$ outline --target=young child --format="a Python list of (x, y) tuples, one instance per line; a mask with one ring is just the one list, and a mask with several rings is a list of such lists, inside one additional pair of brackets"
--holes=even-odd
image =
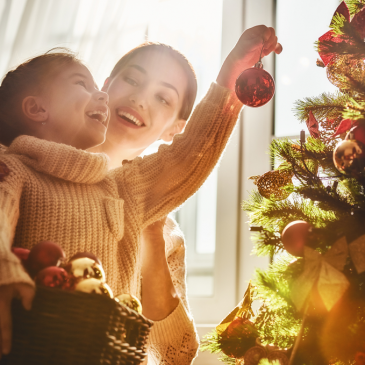
[(234, 95), (234, 82), (240, 71), (251, 66), (257, 61), (264, 39), (265, 43), (264, 55), (274, 51), (281, 52), (273, 29), (265, 27), (245, 32), (225, 62), (217, 79), (218, 85), (213, 85), (193, 114), (184, 134), (177, 137), (171, 146), (162, 146), (157, 154), (133, 160), (121, 167), (108, 172), (108, 162), (105, 155), (88, 153), (82, 150), (99, 144), (105, 139), (108, 95), (96, 89), (93, 79), (87, 68), (70, 55), (58, 54), (40, 56), (20, 66), (6, 76), (0, 88), (0, 142), (10, 146), (0, 157), (2, 170), (0, 186), (0, 317), (3, 354), (10, 351), (10, 300), (15, 295), (20, 295), (26, 307), (30, 305), (34, 284), (11, 251), (11, 245), (29, 248), (41, 240), (52, 240), (61, 245), (69, 258), (76, 251), (91, 251), (100, 258), (106, 271), (107, 279), (115, 294), (126, 292), (140, 296), (140, 248), (138, 244), (141, 230), (161, 218), (180, 205), (198, 189), (212, 170), (225, 147), (242, 105)]

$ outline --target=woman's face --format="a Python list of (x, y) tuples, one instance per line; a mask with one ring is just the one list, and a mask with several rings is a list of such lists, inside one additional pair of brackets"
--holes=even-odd
[(141, 152), (155, 141), (159, 139), (170, 140), (184, 121), (178, 119), (187, 87), (187, 78), (183, 69), (176, 60), (170, 56), (154, 50), (147, 50), (140, 52), (131, 59), (116, 77), (112, 79), (104, 90), (109, 93), (110, 121), (107, 133), (107, 141), (116, 144), (123, 144), (123, 147)]

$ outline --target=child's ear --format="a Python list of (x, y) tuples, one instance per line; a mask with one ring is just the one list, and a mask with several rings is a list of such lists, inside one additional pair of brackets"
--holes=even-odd
[(171, 142), (176, 134), (182, 133), (186, 125), (187, 121), (183, 119), (177, 119), (172, 126), (165, 131), (164, 132), (160, 138), (166, 142)]
[(48, 112), (44, 106), (44, 103), (42, 98), (37, 96), (28, 96), (22, 100), (22, 110), (25, 116), (29, 119), (34, 122), (40, 123), (45, 122), (48, 118)]

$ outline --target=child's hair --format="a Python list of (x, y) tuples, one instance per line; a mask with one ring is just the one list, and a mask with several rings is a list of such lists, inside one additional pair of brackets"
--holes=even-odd
[(186, 75), (188, 83), (181, 110), (180, 109), (179, 118), (186, 120), (188, 119), (192, 111), (196, 97), (197, 91), (197, 81), (195, 72), (191, 64), (182, 53), (170, 46), (162, 43), (154, 42), (145, 42), (126, 53), (115, 65), (109, 77), (108, 82), (118, 75), (119, 73), (129, 61), (133, 57), (139, 53), (151, 50), (155, 50), (163, 54), (169, 55), (179, 63), (183, 69)]
[(15, 69), (7, 73), (3, 79), (0, 88), (0, 143), (9, 146), (14, 139), (22, 134), (30, 134), (25, 125), (22, 110), (22, 102), (25, 97), (31, 95), (36, 95), (40, 93), (48, 81), (66, 65), (73, 63), (81, 63), (74, 53), (66, 48), (54, 48), (44, 54), (28, 60), (20, 65)]

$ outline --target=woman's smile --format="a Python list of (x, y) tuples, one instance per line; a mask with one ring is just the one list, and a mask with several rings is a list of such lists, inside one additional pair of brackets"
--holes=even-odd
[(146, 126), (144, 121), (142, 117), (138, 112), (133, 109), (129, 107), (124, 106), (116, 109), (116, 112), (118, 121), (129, 127), (134, 128), (141, 128)]

